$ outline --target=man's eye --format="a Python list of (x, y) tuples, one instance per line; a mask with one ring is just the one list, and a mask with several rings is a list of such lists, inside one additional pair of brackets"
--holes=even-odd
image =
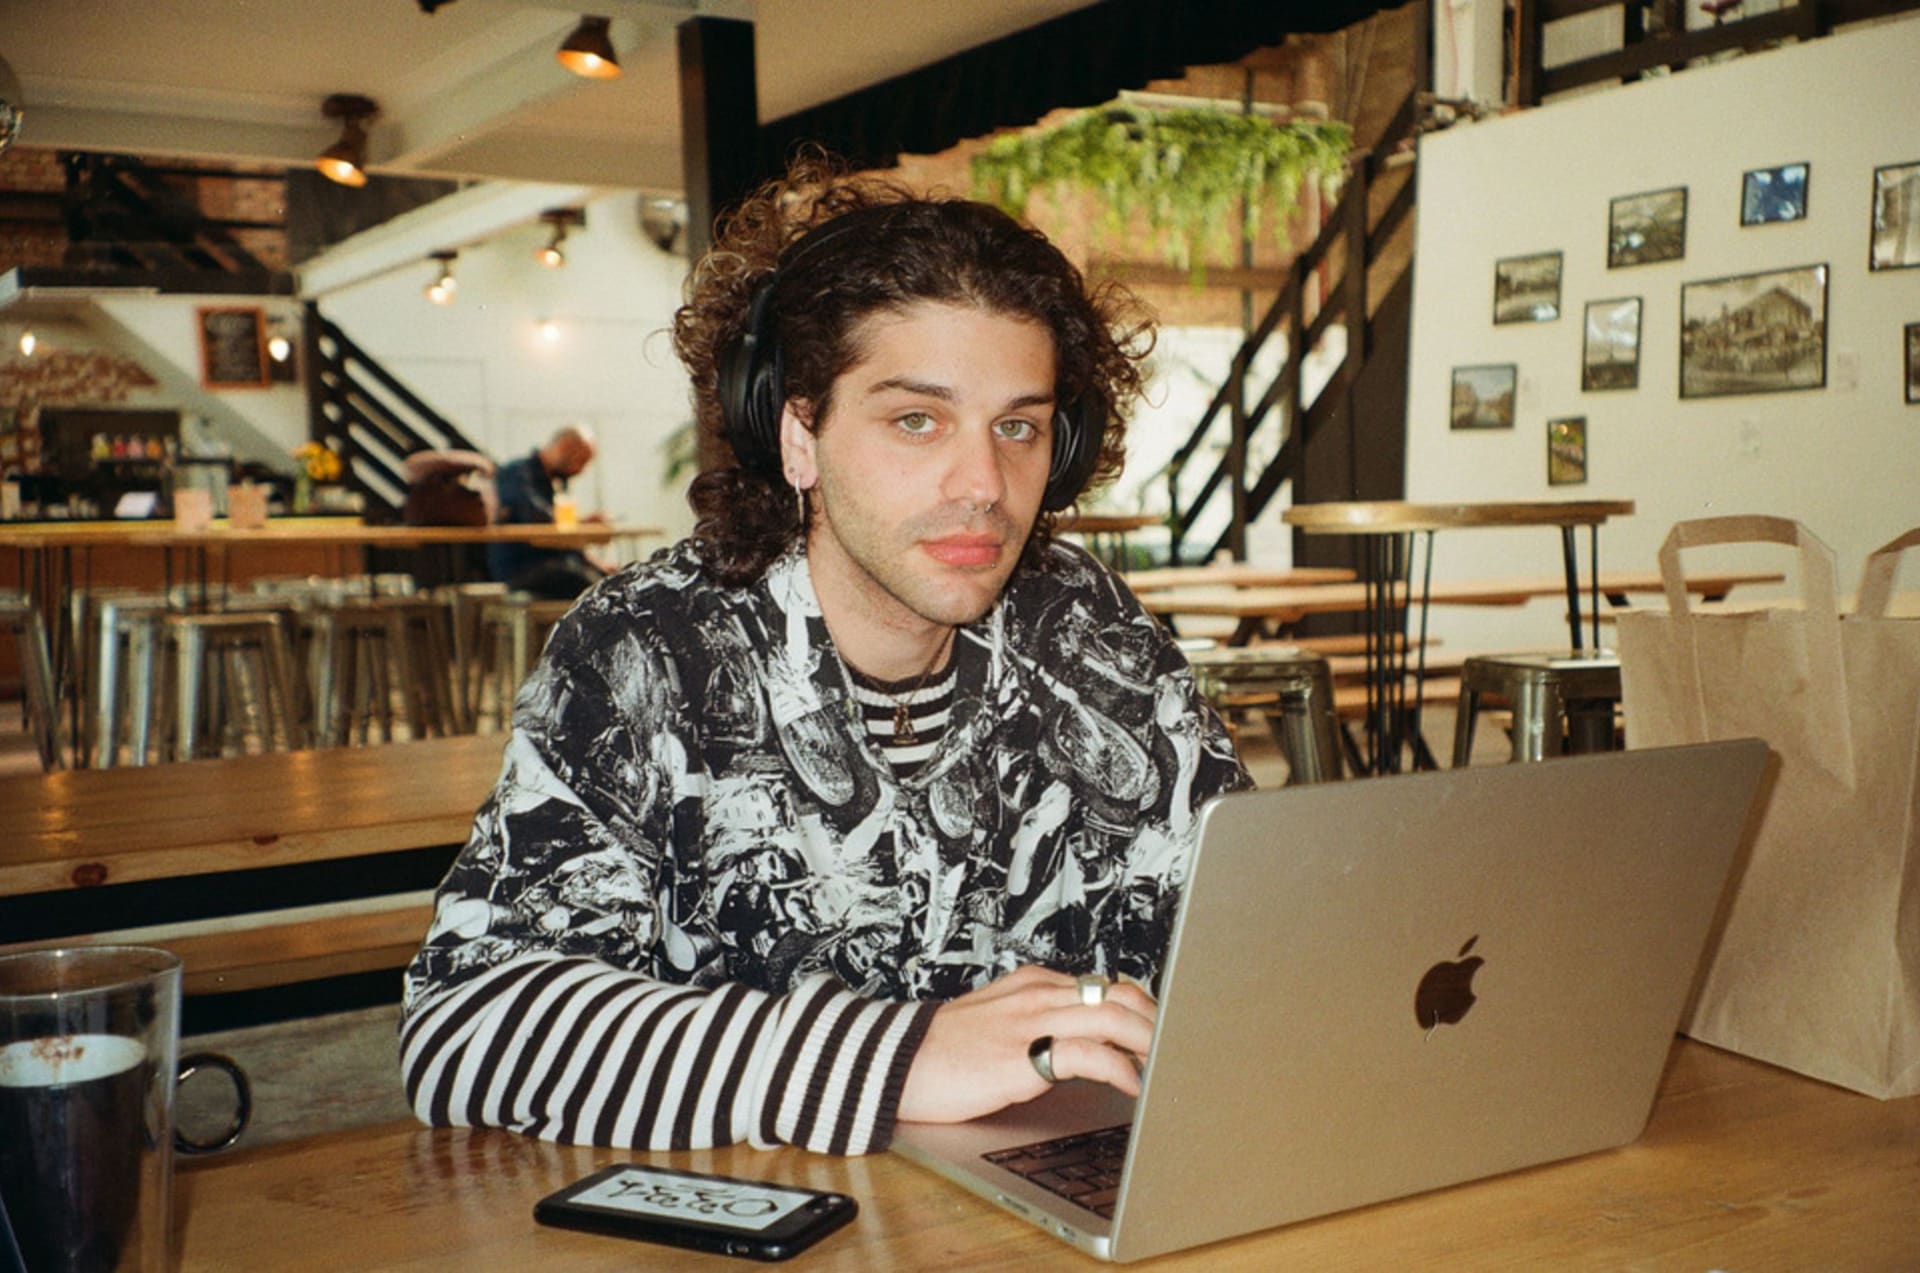
[(1038, 431), (1037, 426), (1031, 421), (1018, 418), (1010, 418), (998, 422), (995, 427), (1001, 436), (1010, 440), (1021, 441), (1029, 440), (1036, 436)]
[(935, 420), (928, 413), (915, 411), (902, 415), (896, 419), (896, 425), (908, 434), (921, 435), (931, 432), (935, 426)]

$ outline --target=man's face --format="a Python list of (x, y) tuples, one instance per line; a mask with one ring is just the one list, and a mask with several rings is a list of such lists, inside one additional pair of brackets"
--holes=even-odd
[(864, 644), (892, 634), (924, 637), (930, 627), (970, 623), (992, 607), (1017, 562), (1040, 509), (1050, 463), (1056, 361), (1052, 335), (1038, 323), (965, 305), (919, 302), (904, 311), (870, 316), (854, 332), (858, 361), (834, 383), (829, 414), (811, 433), (800, 423), (808, 405), (789, 403), (782, 424), (783, 457), (791, 480), (808, 492), (814, 511), (806, 546), (814, 586), (838, 642)]

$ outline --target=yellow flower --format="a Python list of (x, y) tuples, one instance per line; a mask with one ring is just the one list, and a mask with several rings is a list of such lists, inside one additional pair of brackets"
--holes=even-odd
[(328, 447), (318, 442), (310, 441), (295, 449), (293, 456), (301, 465), (306, 477), (315, 482), (330, 482), (338, 480), (342, 472), (342, 463), (339, 455)]

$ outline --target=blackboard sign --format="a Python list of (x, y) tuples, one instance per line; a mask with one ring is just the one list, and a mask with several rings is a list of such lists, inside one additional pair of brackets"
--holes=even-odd
[(267, 386), (270, 379), (263, 311), (258, 308), (198, 308), (197, 319), (201, 351), (203, 387), (210, 389), (255, 388)]

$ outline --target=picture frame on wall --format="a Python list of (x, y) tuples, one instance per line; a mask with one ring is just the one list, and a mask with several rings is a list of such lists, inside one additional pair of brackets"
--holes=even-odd
[(1741, 226), (1753, 226), (1801, 220), (1806, 217), (1810, 163), (1800, 162), (1747, 171), (1743, 176), (1741, 203)]
[(1613, 198), (1609, 205), (1607, 268), (1619, 268), (1684, 259), (1686, 238), (1688, 191), (1686, 187), (1674, 187)]
[(1494, 324), (1550, 321), (1559, 318), (1563, 254), (1557, 250), (1498, 260), (1495, 265)]
[(1509, 429), (1514, 427), (1514, 404), (1517, 386), (1517, 366), (1513, 364), (1457, 366), (1452, 372), (1450, 427), (1456, 430)]
[(1878, 167), (1874, 171), (1870, 257), (1870, 270), (1896, 269), (1920, 266), (1920, 160)]
[(1579, 485), (1587, 482), (1587, 422), (1585, 417), (1571, 417), (1547, 421), (1547, 476), (1549, 486)]
[(1680, 395), (1682, 399), (1822, 388), (1826, 382), (1827, 264), (1816, 264), (1684, 284), (1681, 296)]
[(1638, 388), (1642, 302), (1640, 296), (1589, 301), (1584, 308), (1584, 334), (1581, 381), (1582, 390), (1590, 392)]
[(266, 387), (270, 381), (263, 310), (258, 307), (203, 307), (195, 310), (201, 357), (202, 387), (210, 390)]
[(1908, 405), (1920, 405), (1920, 322), (1905, 325), (1904, 334), (1905, 400)]

